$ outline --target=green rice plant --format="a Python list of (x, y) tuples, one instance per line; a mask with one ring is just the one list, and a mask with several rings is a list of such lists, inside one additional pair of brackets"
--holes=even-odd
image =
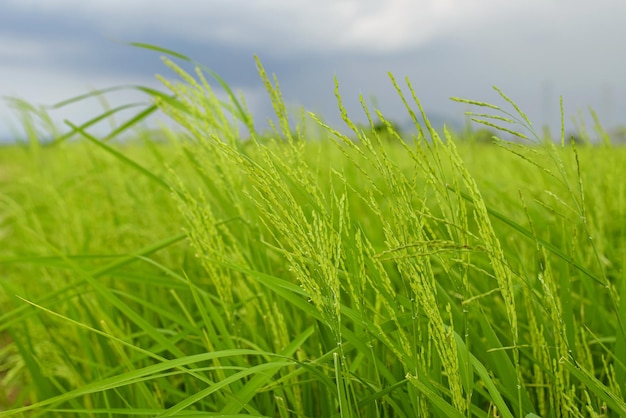
[[(540, 237), (532, 219), (529, 219), (530, 229), (536, 241), (540, 270), (537, 276), (553, 330), (553, 341), (546, 345), (541, 334), (545, 328), (537, 329), (535, 319), (531, 318), (534, 330), (531, 334), (534, 349), (543, 346), (554, 347), (555, 352), (551, 355), (544, 347), (544, 368), (554, 373), (551, 408), (543, 408), (544, 414), (568, 403), (568, 398), (574, 395), (570, 363), (578, 364), (577, 355), (593, 364), (588, 348), (580, 349), (589, 346), (587, 342), (580, 344), (577, 339), (586, 337), (575, 331), (580, 330), (580, 322), (591, 325), (584, 316), (584, 303), (577, 302), (572, 298), (582, 296), (574, 286), (571, 273), (572, 267), (587, 276), (575, 284), (583, 286), (591, 302), (605, 297), (603, 306), (608, 306), (616, 315), (608, 314), (609, 321), (604, 324), (611, 324), (612, 328), (609, 334), (615, 335), (617, 343), (615, 348), (621, 351), (621, 340), (624, 334), (620, 295), (610, 283), (606, 275), (606, 266), (610, 261), (607, 247), (603, 247), (602, 230), (594, 228), (593, 223), (602, 218), (603, 214), (592, 215), (587, 206), (588, 193), (585, 189), (585, 174), (592, 171), (582, 170), (580, 154), (573, 142), (569, 156), (565, 147), (565, 135), (562, 127), (561, 134), (561, 149), (557, 149), (552, 141), (543, 141), (543, 151), (525, 147), (503, 144), (509, 150), (545, 173), (554, 180), (544, 186), (551, 202), (536, 200), (540, 205), (560, 218), (563, 226), (563, 239), (569, 238), (571, 242), (564, 241), (567, 253), (551, 245)], [(537, 142), (541, 142), (525, 115), (500, 91), (503, 98), (513, 106), (519, 117), (501, 118), (506, 122), (516, 122), (529, 131)], [(562, 266), (561, 274), (555, 275), (548, 256), (549, 251), (571, 266)], [(577, 260), (580, 244), (577, 240), (579, 235), (587, 237), (587, 242), (582, 243), (583, 251), (594, 257), (581, 262)], [(483, 107), (488, 107), (481, 103), (458, 99), (463, 102)], [(617, 411), (623, 410), (623, 403), (611, 405)], [(561, 412), (566, 417), (574, 411), (563, 408)], [(579, 318), (574, 308), (577, 303), (581, 310)], [(510, 116), (511, 114), (494, 107), (498, 111)], [(604, 373), (610, 373), (606, 363)], [(559, 359), (557, 364), (554, 359), (555, 354)], [(518, 138), (523, 138), (523, 134), (517, 133)], [(509, 133), (516, 133), (508, 129), (504, 129)], [(613, 389), (620, 393), (622, 389)], [(484, 119), (477, 122), (484, 123)]]
[[(169, 55), (164, 61), (177, 80), (159, 77), (167, 92), (142, 89), (153, 101), (101, 139), (89, 133), (91, 126), (122, 108), (111, 109), (79, 126), (68, 121), (69, 131), (47, 146), (14, 147), (0, 157), (0, 167), (19, 182), (0, 182), (0, 231), (10, 244), (0, 249), (0, 333), (11, 339), (0, 350), (6, 368), (0, 371), (0, 387), (11, 385), (18, 395), (0, 397), (0, 416), (338, 416), (539, 417), (626, 416), (624, 317), (626, 312), (625, 233), (621, 220), (626, 213), (624, 149), (567, 145), (563, 131), (560, 145), (539, 137), (522, 111), (498, 89), (507, 108), (471, 100), (455, 99), (482, 109), (471, 116), (479, 122), (529, 143), (495, 140), (497, 146), (459, 141), (450, 131), (434, 131), (408, 79), (405, 87), (389, 76), (418, 133), (405, 139), (381, 112), (360, 101), (369, 126), (358, 125), (344, 107), (338, 81), (335, 90), (339, 111), (351, 134), (326, 125), (318, 115), (308, 114), (326, 136), (312, 140), (296, 133), (275, 78), (268, 75), (257, 58), (259, 74), (274, 107), (277, 122), (268, 134), (259, 133), (242, 99), (217, 75), (198, 65), (194, 72), (185, 71), (177, 62), (194, 63), (188, 57), (150, 45), (136, 45)], [(155, 144), (144, 129), (137, 132), (138, 141), (115, 141), (158, 108), (179, 125), (180, 131), (164, 130), (170, 141)], [(208, 74), (226, 91), (227, 101), (221, 101), (204, 74)], [(241, 126), (250, 136), (242, 142)]]

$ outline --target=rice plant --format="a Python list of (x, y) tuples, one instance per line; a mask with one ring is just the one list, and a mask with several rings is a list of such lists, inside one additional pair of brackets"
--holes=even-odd
[[(592, 417), (626, 416), (626, 332), (625, 230), (621, 221), (626, 214), (624, 149), (610, 147), (570, 144), (562, 131), (560, 143), (539, 136), (522, 110), (500, 90), (503, 106), (465, 99), (453, 99), (476, 107), (470, 117), (504, 135), (492, 145), (467, 143), (452, 132), (433, 129), (409, 80), (390, 79), (418, 133), (404, 138), (380, 111), (360, 101), (370, 127), (358, 125), (345, 109), (337, 80), (335, 94), (346, 131), (327, 125), (318, 115), (308, 114), (324, 133), (320, 138), (307, 138), (287, 111), (276, 78), (269, 76), (257, 58), (258, 72), (277, 114), (270, 132), (259, 132), (243, 100), (216, 74), (198, 64), (193, 73), (182, 69), (191, 59), (158, 47), (137, 45), (167, 54), (164, 62), (176, 77), (161, 77), (165, 92), (142, 88), (152, 103), (103, 138), (92, 136), (90, 126), (121, 109), (112, 109), (79, 126), (68, 121), (69, 131), (45, 147), (36, 141), (2, 150), (0, 157), (0, 233), (7, 244), (0, 249), (0, 336), (0, 416), (65, 416), (452, 417)], [(137, 124), (157, 109), (177, 123), (178, 130), (163, 129), (167, 142), (156, 143)], [(136, 128), (135, 141), (114, 141), (119, 134)], [(220, 100), (215, 88), (225, 90), (228, 101)]]

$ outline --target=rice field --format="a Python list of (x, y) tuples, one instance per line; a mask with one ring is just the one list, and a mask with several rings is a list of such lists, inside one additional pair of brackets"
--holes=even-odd
[[(0, 148), (0, 417), (243, 417), (626, 417), (626, 150), (609, 143), (575, 144), (564, 135), (551, 141), (536, 133), (526, 115), (502, 92), (499, 105), (456, 99), (474, 108), (473, 118), (501, 136), (491, 144), (473, 141), (471, 136), (433, 130), (409, 82), (392, 81), (418, 133), (402, 136), (381, 113), (362, 104), (371, 126), (356, 125), (344, 109), (337, 85), (338, 107), (349, 133), (331, 127), (312, 114), (320, 134), (312, 139), (290, 119), (277, 84), (258, 63), (260, 76), (277, 111), (273, 132), (258, 133), (243, 101), (216, 75), (200, 68), (192, 75), (166, 59), (176, 78), (161, 77), (165, 93), (146, 89), (151, 105), (103, 138), (91, 135), (89, 127), (101, 117), (80, 126), (72, 124), (51, 143), (41, 142), (33, 125), (29, 142)], [(175, 121), (179, 128), (156, 133), (139, 127), (143, 118), (157, 109)], [(230, 101), (220, 101), (205, 75), (228, 93)], [(132, 140), (118, 140), (116, 136), (133, 131)]]

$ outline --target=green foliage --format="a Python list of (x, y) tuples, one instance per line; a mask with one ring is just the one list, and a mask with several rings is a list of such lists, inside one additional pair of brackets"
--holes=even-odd
[[(162, 79), (168, 93), (145, 90), (154, 101), (102, 140), (87, 131), (100, 117), (72, 129), (48, 147), (14, 146), (0, 152), (0, 233), (5, 244), (0, 249), (0, 332), (3, 336), (0, 351), (0, 416), (260, 416), (537, 417), (626, 416), (625, 262), (626, 170), (624, 150), (616, 148), (578, 148), (562, 139), (560, 146), (539, 138), (523, 112), (500, 91), (510, 109), (470, 100), (456, 99), (482, 109), (472, 117), (485, 125), (534, 142), (527, 145), (499, 141), (491, 148), (472, 141), (456, 143), (447, 131), (441, 137), (431, 126), (408, 80), (405, 88), (390, 77), (420, 135), (407, 143), (392, 123), (361, 101), (370, 127), (353, 124), (336, 86), (339, 111), (352, 133), (346, 136), (312, 115), (330, 138), (304, 142), (295, 137), (277, 84), (256, 61), (279, 120), (274, 139), (258, 135), (241, 99), (227, 88), (229, 102), (221, 102), (199, 68), (193, 76), (168, 59), (164, 60), (181, 81)], [(179, 124), (181, 132), (164, 131), (156, 144), (139, 131), (137, 142), (117, 142), (113, 139), (134, 126), (157, 107)], [(252, 134), (245, 146), (238, 138), (240, 123)], [(149, 46), (186, 62), (189, 58)]]

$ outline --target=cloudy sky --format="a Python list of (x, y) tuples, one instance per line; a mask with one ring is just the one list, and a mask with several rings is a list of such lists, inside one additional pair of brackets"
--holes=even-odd
[[(286, 102), (294, 107), (301, 106), (318, 113), (333, 124), (340, 124), (333, 89), (333, 76), (339, 79), (341, 92), (351, 115), (360, 120), (358, 95), (375, 99), (385, 115), (403, 124), (408, 118), (387, 77), (389, 70), (399, 79), (408, 76), (428, 113), (460, 121), (466, 108), (449, 100), (452, 95), (501, 104), (490, 86), (498, 85), (524, 109), (537, 126), (559, 124), (558, 97), (563, 94), (568, 118), (593, 106), (606, 126), (626, 123), (626, 1), (617, 0), (341, 0), (2, 0), (0, 7), (0, 96), (16, 96), (35, 104), (49, 105), (90, 90), (124, 84), (139, 84), (158, 87), (155, 73), (171, 76), (156, 53), (127, 46), (123, 42), (141, 42), (155, 44), (188, 55), (220, 74), (234, 88), (242, 92), (259, 123), (270, 115), (269, 103), (255, 69), (253, 55), (259, 55), (268, 72), (277, 74)], [(96, 100), (50, 113), (57, 120), (85, 121), (103, 109)], [(0, 137), (8, 137), (16, 119), (4, 100), (0, 105)], [(119, 92), (108, 96), (113, 104), (146, 99), (131, 92)]]

